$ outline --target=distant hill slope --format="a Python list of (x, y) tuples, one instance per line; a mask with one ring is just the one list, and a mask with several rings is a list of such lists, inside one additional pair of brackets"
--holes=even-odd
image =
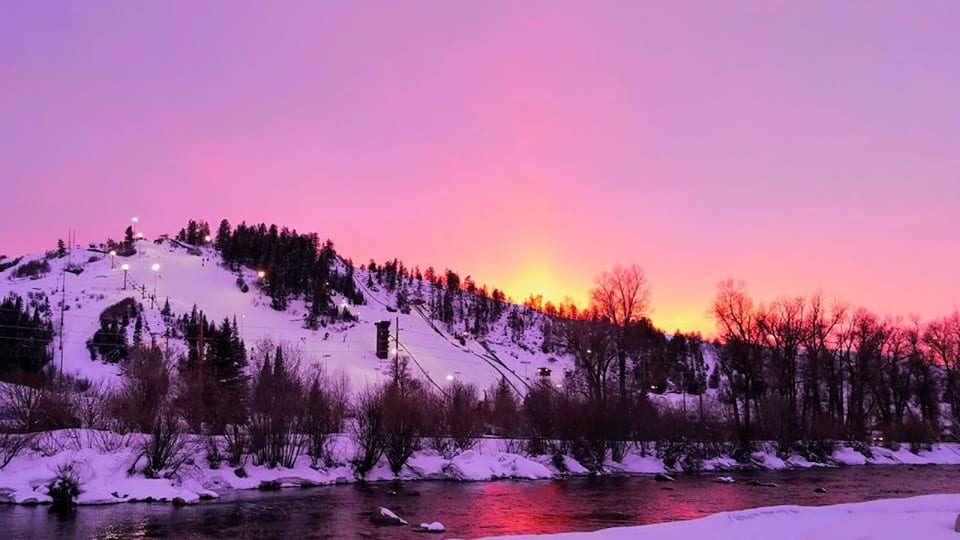
[[(165, 338), (168, 322), (160, 313), (166, 300), (175, 316), (190, 312), (195, 305), (213, 322), (235, 317), (248, 350), (263, 338), (291, 345), (301, 352), (304, 363), (347, 373), (355, 388), (383, 380), (388, 375), (391, 361), (375, 357), (375, 321), (391, 320), (391, 334), (395, 334), (398, 319), (400, 354), (408, 359), (412, 374), (441, 388), (455, 378), (485, 389), (504, 376), (521, 395), (538, 378), (538, 367), (550, 367), (552, 384), (561, 384), (564, 370), (573, 368), (570, 356), (541, 353), (542, 335), (535, 321), (544, 315), (516, 305), (531, 322), (520, 335), (507, 329), (506, 311), (482, 340), (430, 320), (423, 308), (413, 304), (406, 314), (395, 309), (396, 294), (367, 286), (367, 273), (357, 268), (355, 278), (366, 299), (365, 305), (350, 305), (340, 295), (333, 298), (334, 305), (347, 307), (358, 318), (357, 322), (339, 322), (314, 330), (305, 328), (306, 303), (295, 299), (284, 312), (271, 309), (269, 299), (254, 285), (245, 293), (237, 286), (237, 274), (224, 267), (219, 253), (211, 247), (194, 248), (169, 239), (155, 242), (138, 241), (136, 255), (114, 258), (96, 250), (76, 250), (67, 256), (48, 259), (50, 271), (36, 277), (14, 277), (17, 268), (44, 256), (24, 256), (20, 262), (0, 272), (0, 296), (14, 293), (41, 303), (45, 295), (57, 333), (54, 343), (54, 363), (65, 371), (96, 381), (117, 379), (118, 365), (92, 359), (86, 344), (100, 326), (100, 313), (128, 296), (143, 304), (144, 340), (153, 339), (181, 354), (185, 346), (182, 340)], [(65, 279), (66, 289), (62, 331), (60, 325), (61, 285)], [(258, 280), (253, 269), (240, 270), (246, 283), (253, 284)], [(151, 306), (150, 297), (156, 288), (157, 301)], [(125, 291), (123, 263), (128, 265)], [(131, 324), (127, 330), (129, 340), (133, 329)]]

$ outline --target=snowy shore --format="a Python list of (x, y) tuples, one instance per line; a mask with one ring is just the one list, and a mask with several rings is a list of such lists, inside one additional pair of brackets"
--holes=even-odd
[[(70, 465), (79, 482), (78, 504), (106, 504), (142, 501), (157, 501), (192, 505), (204, 498), (215, 498), (224, 491), (244, 489), (275, 489), (280, 487), (340, 484), (358, 481), (348, 463), (353, 451), (350, 439), (342, 435), (334, 440), (336, 466), (312, 468), (309, 457), (301, 456), (293, 468), (268, 468), (247, 463), (240, 475), (225, 463), (216, 468), (209, 467), (199, 443), (190, 462), (170, 478), (149, 479), (131, 470), (138, 455), (136, 438), (132, 437), (110, 450), (104, 448), (102, 434), (89, 430), (65, 430), (44, 435), (0, 471), (0, 502), (20, 504), (44, 504), (52, 502), (47, 490), (64, 466)], [(570, 456), (565, 456), (560, 469), (551, 456), (528, 457), (507, 451), (510, 446), (503, 440), (483, 439), (471, 450), (446, 457), (430, 450), (416, 451), (397, 478), (383, 459), (366, 477), (366, 481), (419, 480), (483, 481), (503, 479), (524, 480), (550, 479), (589, 474), (587, 469)], [(895, 451), (884, 447), (871, 447), (868, 456), (848, 446), (839, 446), (825, 463), (812, 462), (798, 455), (782, 459), (769, 447), (753, 453), (750, 463), (740, 463), (726, 456), (703, 461), (701, 470), (708, 473), (748, 468), (774, 470), (819, 467), (905, 464), (960, 465), (960, 443), (942, 443), (915, 454), (904, 445)], [(657, 455), (656, 448), (651, 444), (646, 450), (631, 448), (621, 463), (607, 461), (605, 474), (649, 474), (683, 472), (678, 468), (667, 467)]]
[(953, 540), (959, 536), (954, 529), (960, 506), (960, 495), (949, 494), (814, 507), (787, 505), (720, 513), (694, 520), (633, 527), (619, 527), (590, 532), (508, 536), (498, 537), (498, 540), (683, 540), (695, 538), (709, 538), (713, 540), (769, 539), (788, 540), (826, 539), (847, 540), (902, 540), (906, 538), (929, 540)]

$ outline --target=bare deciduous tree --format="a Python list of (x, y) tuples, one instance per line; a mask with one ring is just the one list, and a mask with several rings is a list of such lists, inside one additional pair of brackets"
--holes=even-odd
[(649, 309), (650, 289), (644, 272), (640, 266), (634, 264), (627, 267), (616, 265), (610, 271), (601, 273), (596, 279), (590, 294), (592, 308), (602, 317), (619, 329), (617, 343), (618, 372), (620, 396), (621, 400), (626, 399), (626, 332), (628, 326), (644, 317)]

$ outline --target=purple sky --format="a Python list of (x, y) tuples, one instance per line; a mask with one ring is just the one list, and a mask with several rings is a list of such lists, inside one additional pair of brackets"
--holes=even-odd
[(532, 292), (582, 300), (594, 274), (618, 262), (644, 265), (654, 289), (654, 319), (667, 328), (710, 329), (703, 316), (719, 279), (742, 278), (762, 299), (817, 290), (886, 313), (944, 314), (960, 303), (960, 226), (960, 2), (381, 2), (5, 2), (0, 22), (0, 184), (4, 197), (0, 254), (46, 250), (72, 226), (82, 242), (118, 236), (134, 214), (147, 234), (175, 231), (188, 217), (277, 222), (333, 238), (341, 252), (358, 260), (399, 256), (412, 264), (449, 266), (520, 298)]

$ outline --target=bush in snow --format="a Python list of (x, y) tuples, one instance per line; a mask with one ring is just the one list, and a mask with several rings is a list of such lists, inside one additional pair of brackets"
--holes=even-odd
[(361, 479), (376, 465), (383, 453), (385, 444), (384, 437), (383, 417), (384, 407), (384, 390), (378, 387), (369, 387), (359, 393), (355, 398), (352, 412), (351, 435), (355, 445), (355, 454), (351, 462), (353, 469)]
[[(523, 408), (525, 427), (528, 437), (527, 454), (532, 455), (542, 455), (547, 453), (549, 446), (553, 446), (559, 431), (559, 395), (557, 391), (550, 387), (548, 383), (542, 383), (531, 388), (524, 399)], [(561, 447), (556, 450), (563, 451)]]
[(224, 430), (224, 437), (226, 458), (230, 466), (236, 468), (241, 468), (245, 465), (245, 461), (249, 446), (249, 435), (247, 426), (239, 424), (228, 424)]
[(167, 414), (166, 408), (170, 405), (171, 395), (171, 380), (169, 356), (157, 347), (145, 346), (132, 349), (130, 358), (121, 365), (122, 382), (118, 391), (112, 395), (109, 406), (112, 415), (124, 429), (142, 433), (152, 433), (162, 414)]
[(54, 507), (68, 507), (73, 505), (76, 498), (80, 492), (81, 477), (78, 464), (71, 461), (57, 466), (55, 470), (56, 476), (54, 480), (48, 487), (48, 494), (51, 498)]
[(305, 392), (297, 371), (297, 362), (292, 363), (293, 368), (288, 368), (284, 356), (284, 349), (278, 346), (272, 363), (269, 354), (266, 354), (253, 381), (253, 392), (250, 408), (250, 449), (256, 465), (266, 465), (272, 468), (280, 465), (292, 468), (303, 449), (305, 440), (301, 427)]
[(336, 381), (332, 381), (323, 374), (318, 374), (313, 379), (305, 398), (302, 427), (304, 434), (308, 437), (307, 446), (307, 453), (311, 459), (313, 467), (318, 467), (321, 462), (329, 466), (333, 461), (330, 446), (330, 436), (339, 432), (342, 428), (347, 406), (347, 380), (344, 376)]
[(407, 372), (405, 362), (401, 360), (393, 381), (387, 384), (383, 396), (383, 404), (384, 453), (394, 474), (398, 474), (416, 448), (423, 430), (425, 417), (421, 406), (426, 400), (426, 392), (419, 381), (410, 377)]
[(455, 381), (448, 390), (448, 403), (450, 434), (456, 447), (462, 452), (474, 447), (478, 437), (482, 435), (483, 425), (483, 416), (476, 386), (469, 384), (464, 384), (459, 381)]
[(170, 478), (177, 474), (181, 468), (192, 460), (192, 454), (193, 446), (190, 438), (186, 431), (186, 424), (170, 409), (166, 409), (155, 418), (153, 427), (147, 438), (141, 443), (140, 454), (134, 464), (134, 468), (141, 458), (145, 458), (147, 463), (143, 470), (144, 475), (150, 478)]
[(203, 441), (205, 456), (209, 469), (218, 469), (225, 458), (221, 446), (219, 438), (215, 435), (207, 434), (203, 436)]
[(910, 444), (910, 452), (917, 453), (922, 450), (930, 450), (932, 443), (936, 441), (936, 436), (931, 426), (915, 413), (910, 412), (902, 422), (889, 427), (884, 430), (886, 435), (886, 440), (890, 441), (894, 440)]
[(6, 431), (0, 433), (0, 471), (4, 468), (22, 451), (30, 446), (34, 438), (34, 434), (13, 433)]
[(15, 431), (28, 433), (59, 429), (78, 426), (74, 413), (69, 392), (55, 390), (49, 380), (40, 376), (21, 377), (18, 384), (5, 384), (0, 391), (0, 405), (8, 416), (7, 427)]

